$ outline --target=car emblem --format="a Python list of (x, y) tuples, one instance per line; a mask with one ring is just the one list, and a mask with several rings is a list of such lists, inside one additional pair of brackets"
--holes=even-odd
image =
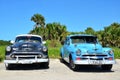
[(21, 46), (26, 47), (27, 47), (27, 44), (25, 44)]

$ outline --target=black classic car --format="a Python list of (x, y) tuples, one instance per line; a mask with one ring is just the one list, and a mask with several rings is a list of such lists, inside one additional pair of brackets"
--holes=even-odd
[(14, 67), (11, 66), (18, 64), (31, 64), (35, 63), (36, 64), (41, 64), (39, 65), (43, 64), (45, 68), (48, 68), (49, 66), (49, 61), (48, 52), (48, 48), (44, 45), (45, 43), (42, 39), (42, 37), (37, 35), (27, 34), (22, 34), (24, 35), (20, 35), (16, 36), (16, 37), (15, 41), (11, 41), (12, 45), (7, 46), (6, 48), (5, 55), (5, 59), (4, 61), (6, 69), (10, 69)]

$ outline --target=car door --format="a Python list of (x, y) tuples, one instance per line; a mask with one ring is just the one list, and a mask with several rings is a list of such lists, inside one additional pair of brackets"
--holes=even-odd
[(64, 60), (68, 62), (69, 55), (69, 51), (70, 43), (69, 38), (66, 38), (64, 45)]

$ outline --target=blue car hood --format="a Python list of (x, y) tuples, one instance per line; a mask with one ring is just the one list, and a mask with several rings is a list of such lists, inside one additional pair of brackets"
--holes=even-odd
[(86, 43), (82, 44), (76, 44), (73, 46), (77, 48), (78, 49), (79, 49), (84, 53), (95, 54), (99, 54), (103, 53), (103, 49), (101, 45), (99, 44), (89, 44)]

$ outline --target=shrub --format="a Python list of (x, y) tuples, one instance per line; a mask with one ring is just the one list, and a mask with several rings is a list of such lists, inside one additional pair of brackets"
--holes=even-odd
[(7, 46), (0, 46), (0, 61), (3, 61), (5, 56), (5, 47)]

